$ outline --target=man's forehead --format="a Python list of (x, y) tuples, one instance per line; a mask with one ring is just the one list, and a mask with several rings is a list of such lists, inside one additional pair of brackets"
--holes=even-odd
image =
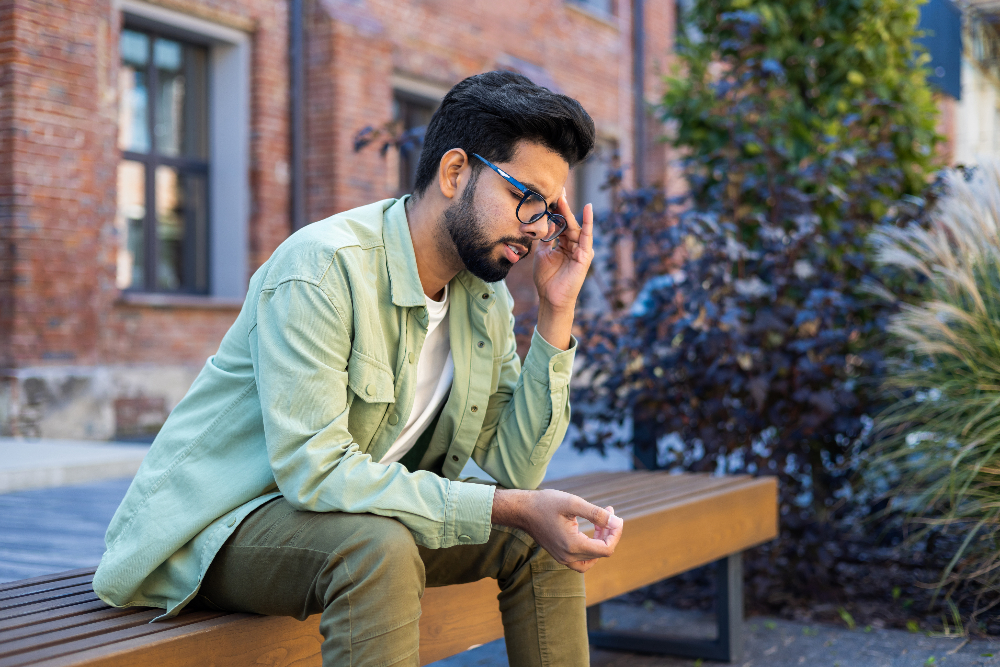
[(512, 176), (527, 187), (546, 197), (546, 201), (552, 202), (557, 199), (566, 180), (569, 169), (568, 164), (564, 158), (554, 151), (540, 144), (533, 142), (522, 141), (518, 145), (513, 157), (507, 165)]

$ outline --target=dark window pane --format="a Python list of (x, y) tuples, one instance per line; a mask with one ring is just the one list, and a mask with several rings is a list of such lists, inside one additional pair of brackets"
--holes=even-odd
[(122, 60), (118, 81), (119, 103), (119, 147), (124, 150), (139, 152), (149, 152), (151, 148), (149, 135), (147, 66), (149, 49), (149, 38), (144, 34), (124, 29), (121, 39), (121, 52)]
[(144, 222), (146, 214), (145, 189), (145, 167), (142, 163), (131, 161), (123, 161), (118, 165), (116, 230), (118, 235), (117, 268), (116, 285), (122, 289), (140, 289), (144, 287)]
[(393, 110), (395, 118), (401, 124), (401, 128), (404, 133), (404, 140), (399, 148), (400, 168), (400, 193), (411, 192), (415, 183), (417, 166), (423, 143), (423, 133), (437, 107), (437, 103), (429, 100), (425, 100), (400, 93), (394, 99)]
[(155, 130), (157, 151), (165, 155), (203, 158), (207, 156), (207, 65), (206, 49), (162, 38), (156, 38), (153, 51), (157, 77), (156, 122)]
[(161, 289), (176, 291), (203, 292), (207, 291), (207, 190), (205, 176), (201, 174), (183, 173), (172, 167), (158, 166), (155, 173), (156, 227), (158, 253), (157, 262), (157, 286)]
[(186, 90), (183, 113), (182, 154), (187, 157), (207, 159), (209, 155), (208, 142), (208, 49), (188, 44), (185, 48), (184, 68), (186, 83)]

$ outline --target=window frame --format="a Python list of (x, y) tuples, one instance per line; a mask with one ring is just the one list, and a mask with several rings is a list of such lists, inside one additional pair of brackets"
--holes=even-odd
[[(411, 192), (414, 184), (420, 155), (423, 145), (422, 139), (414, 150), (413, 154), (404, 156), (403, 151), (399, 150), (398, 179), (398, 187), (399, 195)], [(441, 99), (437, 99), (394, 86), (392, 90), (393, 103), (398, 108), (400, 104), (407, 104), (429, 108), (431, 117), (440, 106)], [(400, 132), (404, 132), (408, 130), (405, 126), (405, 114), (401, 114), (395, 120), (401, 121)], [(408, 173), (408, 166), (412, 166), (412, 173)], [(412, 165), (407, 164), (412, 161)]]
[[(211, 97), (211, 43), (182, 30), (176, 29), (126, 14), (122, 23), (122, 32), (129, 30), (147, 35), (149, 39), (146, 75), (148, 95), (145, 122), (150, 139), (150, 151), (146, 153), (120, 149), (121, 161), (132, 161), (143, 165), (145, 213), (143, 220), (143, 287), (124, 287), (123, 292), (192, 295), (210, 295), (212, 291), (211, 263), (210, 259), (212, 243), (211, 178), (211, 151), (206, 149), (207, 157), (199, 158), (165, 155), (159, 151), (156, 138), (158, 74), (153, 55), (155, 39), (164, 38), (205, 48), (206, 105)], [(160, 287), (158, 279), (160, 240), (157, 231), (156, 184), (156, 171), (159, 166), (173, 167), (179, 174), (192, 173), (205, 177), (205, 206), (206, 224), (204, 248), (197, 248), (198, 238), (194, 244), (186, 243), (183, 250), (181, 285), (186, 282), (190, 286), (172, 289)], [(206, 266), (205, 288), (191, 287), (190, 274), (196, 272), (197, 257), (199, 253), (203, 255)], [(212, 142), (210, 114), (206, 114), (208, 142)], [(185, 218), (185, 238), (193, 231)]]
[(119, 299), (125, 302), (159, 304), (165, 299), (190, 304), (205, 302), (206, 307), (242, 303), (246, 297), (251, 270), (250, 226), (252, 210), (251, 172), (252, 164), (252, 26), (217, 22), (141, 0), (112, 0), (112, 23), (124, 28), (151, 29), (159, 34), (208, 47), (208, 136), (209, 178), (207, 182), (208, 228), (209, 241), (207, 262), (209, 294), (169, 291), (121, 290)]

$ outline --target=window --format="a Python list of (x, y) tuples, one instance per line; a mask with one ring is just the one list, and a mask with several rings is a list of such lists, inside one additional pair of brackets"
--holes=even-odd
[(209, 292), (208, 246), (209, 242), (209, 130), (208, 107), (209, 49), (203, 45), (187, 42), (149, 30), (126, 27), (121, 34), (119, 79), (119, 146), (123, 155), (118, 170), (118, 225), (119, 241), (117, 281), (119, 288), (139, 291), (205, 294)]
[(250, 137), (251, 39), (245, 32), (140, 0), (114, 0), (122, 13), (119, 72), (119, 144), (122, 153), (118, 177), (117, 245), (118, 259), (117, 281), (127, 296), (142, 302), (145, 293), (167, 294), (204, 296), (235, 301), (244, 299), (250, 275)]
[(573, 4), (591, 11), (595, 13), (610, 16), (614, 14), (614, 0), (568, 0)]
[(612, 204), (610, 187), (606, 187), (612, 170), (617, 169), (618, 151), (617, 141), (598, 137), (594, 149), (588, 159), (575, 167), (573, 175), (576, 195), (575, 210), (580, 211), (586, 203), (592, 203), (595, 215), (599, 216), (609, 213)]
[(403, 134), (403, 140), (399, 148), (399, 194), (412, 192), (415, 183), (417, 166), (423, 143), (424, 131), (439, 103), (410, 93), (396, 90), (394, 94), (393, 105), (393, 119), (400, 123)]
[[(598, 138), (594, 150), (587, 160), (575, 167), (573, 172), (575, 200), (573, 209), (579, 217), (585, 203), (592, 203), (595, 217), (599, 220), (610, 213), (613, 205), (611, 188), (607, 186), (613, 171), (620, 168), (617, 143), (614, 139)], [(612, 307), (607, 297), (616, 283), (616, 278), (610, 267), (612, 257), (613, 239), (596, 224), (594, 234), (594, 246), (595, 254), (590, 274), (584, 284), (580, 297), (580, 311), (589, 314), (596, 314), (609, 311)]]

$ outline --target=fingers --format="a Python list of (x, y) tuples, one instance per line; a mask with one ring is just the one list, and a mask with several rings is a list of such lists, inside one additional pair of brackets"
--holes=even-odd
[(562, 193), (557, 203), (557, 212), (563, 216), (568, 222), (568, 226), (566, 230), (560, 238), (565, 238), (567, 241), (578, 242), (580, 234), (581, 228), (569, 205), (564, 187)]
[(582, 219), (582, 225), (577, 241), (580, 248), (586, 252), (592, 251), (593, 245), (593, 205), (589, 203), (583, 208)]
[(571, 569), (581, 573), (585, 573), (596, 564), (598, 559), (589, 559), (589, 560), (569, 562), (563, 564)]
[(572, 504), (571, 511), (577, 516), (586, 519), (596, 527), (606, 527), (611, 513), (606, 509), (592, 504), (577, 496), (570, 496), (574, 499)]

